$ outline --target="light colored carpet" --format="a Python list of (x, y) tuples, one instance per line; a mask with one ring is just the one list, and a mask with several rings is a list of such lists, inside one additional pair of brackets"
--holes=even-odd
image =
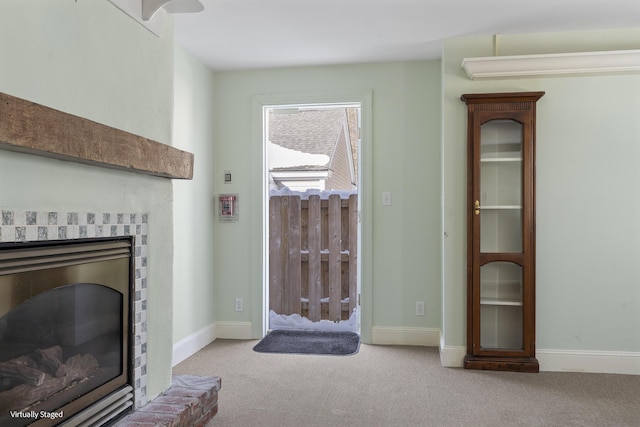
[(352, 356), (318, 356), (256, 353), (251, 348), (259, 341), (217, 340), (174, 368), (174, 374), (216, 375), (222, 378), (218, 413), (208, 427), (239, 426), (448, 426), (640, 426), (640, 376), (574, 373), (549, 373), (529, 374), (502, 372), (475, 371), (441, 367), (437, 348), (418, 347), (361, 345), (359, 353)]

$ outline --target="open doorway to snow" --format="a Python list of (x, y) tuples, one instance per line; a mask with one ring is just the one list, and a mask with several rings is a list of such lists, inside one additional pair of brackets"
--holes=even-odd
[(269, 206), (266, 221), (268, 232), (268, 279), (265, 290), (270, 329), (342, 330), (360, 332), (359, 305), (360, 283), (359, 277), (360, 227), (359, 215), (360, 155), (361, 104), (332, 104), (264, 106), (264, 133)]

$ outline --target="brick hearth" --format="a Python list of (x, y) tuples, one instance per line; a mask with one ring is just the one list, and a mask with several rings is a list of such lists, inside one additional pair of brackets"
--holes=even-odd
[(221, 387), (221, 378), (209, 376), (205, 377), (185, 375), (173, 377), (172, 386), (164, 393), (135, 412), (127, 416), (115, 424), (115, 427), (147, 427), (156, 426), (179, 427), (185, 426), (194, 427), (204, 427), (214, 416), (218, 410), (218, 393)]

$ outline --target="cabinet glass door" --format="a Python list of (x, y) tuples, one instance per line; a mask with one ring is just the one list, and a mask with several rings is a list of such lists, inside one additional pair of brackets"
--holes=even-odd
[(483, 349), (523, 349), (523, 309), (522, 266), (509, 262), (491, 262), (482, 266), (480, 270), (480, 313), (481, 337), (480, 344)]
[(511, 120), (494, 120), (484, 123), (481, 127), (480, 166), (480, 198), (479, 202), (480, 216), (480, 251), (486, 253), (522, 252), (522, 145), (523, 125)]
[[(523, 224), (522, 193), (523, 125), (513, 120), (491, 120), (481, 125), (480, 164), (480, 198), (479, 202), (480, 228), (480, 253), (491, 254), (499, 259), (502, 254), (519, 254), (523, 252), (523, 243), (522, 234)], [(498, 349), (523, 349), (523, 267), (515, 263), (495, 260), (480, 266), (480, 345), (483, 350)]]

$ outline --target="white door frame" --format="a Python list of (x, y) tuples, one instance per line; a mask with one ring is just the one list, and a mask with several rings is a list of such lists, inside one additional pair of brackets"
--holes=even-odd
[(255, 215), (256, 219), (251, 225), (252, 233), (261, 243), (252, 247), (251, 256), (253, 292), (252, 297), (252, 335), (257, 338), (265, 336), (269, 325), (268, 292), (268, 191), (265, 136), (264, 132), (265, 108), (296, 105), (341, 104), (361, 104), (361, 141), (358, 154), (359, 159), (358, 198), (359, 214), (358, 253), (358, 285), (360, 297), (359, 321), (362, 342), (371, 343), (372, 281), (372, 247), (371, 243), (372, 229), (371, 213), (372, 209), (372, 181), (371, 177), (372, 155), (372, 91), (366, 90), (351, 92), (324, 92), (269, 94), (254, 95), (252, 99), (252, 134), (253, 156), (251, 160), (252, 166), (252, 202), (261, 207), (261, 215)]

